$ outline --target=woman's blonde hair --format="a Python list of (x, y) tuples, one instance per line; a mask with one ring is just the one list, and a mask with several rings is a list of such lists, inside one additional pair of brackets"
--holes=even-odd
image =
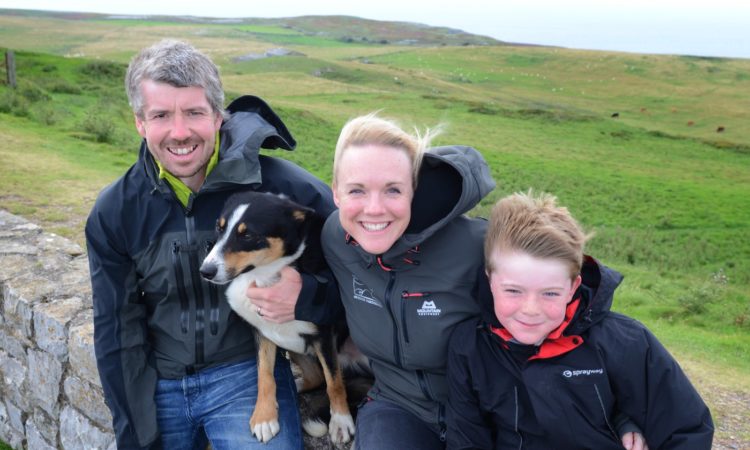
[(589, 237), (565, 207), (557, 206), (555, 197), (549, 194), (534, 195), (531, 190), (527, 193), (515, 193), (498, 201), (493, 208), (489, 226), (485, 240), (485, 263), (488, 273), (494, 270), (492, 256), (495, 251), (506, 252), (521, 251), (533, 257), (543, 259), (555, 259), (561, 261), (569, 267), (571, 279), (579, 274), (582, 266), (584, 246)]
[(333, 166), (333, 183), (336, 183), (340, 161), (347, 148), (371, 145), (379, 145), (401, 149), (407, 154), (412, 166), (412, 186), (416, 189), (417, 179), (423, 155), (429, 146), (432, 139), (440, 133), (440, 127), (420, 133), (416, 128), (413, 135), (404, 131), (395, 120), (378, 116), (376, 111), (372, 113), (354, 118), (348, 121), (342, 129), (336, 145)]

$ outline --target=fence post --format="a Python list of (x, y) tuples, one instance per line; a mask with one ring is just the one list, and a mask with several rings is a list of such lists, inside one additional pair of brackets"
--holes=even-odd
[(7, 50), (5, 56), (6, 71), (7, 79), (7, 83), (11, 88), (16, 89), (16, 79), (15, 58), (13, 50)]

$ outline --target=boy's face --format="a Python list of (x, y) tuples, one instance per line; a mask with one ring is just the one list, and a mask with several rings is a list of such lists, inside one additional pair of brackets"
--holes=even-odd
[(554, 330), (561, 324), (564, 319), (567, 305), (571, 300), (581, 282), (580, 274), (574, 280), (570, 278), (568, 266), (561, 261), (554, 259), (539, 259), (522, 252), (501, 253), (497, 251), (492, 255), (494, 270), (488, 274), (494, 301), (494, 310), (497, 318), (504, 328), (519, 342), (529, 345), (538, 345)]

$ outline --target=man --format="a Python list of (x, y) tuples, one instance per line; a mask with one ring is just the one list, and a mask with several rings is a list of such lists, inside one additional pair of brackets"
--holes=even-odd
[[(119, 179), (101, 192), (86, 224), (86, 235), (93, 291), (96, 358), (105, 396), (112, 413), (118, 448), (205, 448), (208, 439), (215, 450), (246, 448), (262, 445), (252, 435), (248, 424), (257, 394), (256, 379), (255, 342), (251, 328), (229, 309), (222, 288), (202, 281), (197, 268), (213, 244), (215, 222), (226, 198), (237, 191), (248, 190), (281, 193), (326, 215), (334, 208), (328, 186), (299, 167), (282, 159), (259, 155), (259, 147), (293, 149), (296, 143), (280, 119), (262, 100), (251, 96), (240, 97), (223, 110), (224, 97), (217, 67), (210, 59), (186, 43), (166, 40), (145, 49), (132, 59), (126, 75), (126, 88), (138, 133), (144, 138), (137, 162)], [(267, 288), (248, 288), (248, 297), (268, 321), (281, 322), (293, 319), (320, 321), (337, 313), (337, 289), (330, 272), (306, 275), (286, 268), (279, 283)], [(281, 357), (276, 365), (277, 394), (281, 432), (262, 448), (302, 448), (302, 442), (294, 382), (288, 362)]]

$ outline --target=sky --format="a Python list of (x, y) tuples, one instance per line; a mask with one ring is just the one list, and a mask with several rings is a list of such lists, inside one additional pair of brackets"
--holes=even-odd
[(214, 0), (210, 2), (173, 0), (0, 0), (0, 8), (90, 12), (138, 15), (171, 15), (225, 18), (252, 17), (289, 17), (305, 15), (349, 15), (371, 19), (415, 22), (438, 26), (445, 26), (510, 42), (550, 45), (582, 49), (608, 50), (644, 53), (750, 58), (750, 0), (483, 0), (437, 1), (381, 0), (374, 1), (338, 0)]

